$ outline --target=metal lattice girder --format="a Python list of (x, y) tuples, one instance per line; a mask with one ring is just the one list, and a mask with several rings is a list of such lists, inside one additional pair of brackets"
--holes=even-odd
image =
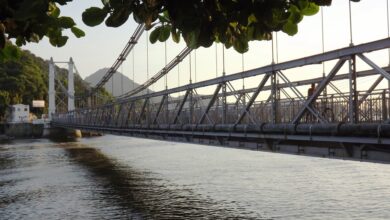
[(282, 89), (279, 90), (289, 99), (292, 100), (294, 100), (286, 91), (283, 87)]
[(96, 108), (95, 110), (95, 114), (93, 118), (90, 120), (92, 120), (91, 124), (93, 125), (97, 125), (97, 119), (100, 113), (100, 108)]
[[(318, 84), (323, 80), (323, 76), (318, 78), (310, 79), (306, 80), (296, 81), (291, 82), (291, 84), (285, 83), (281, 83), (277, 85), (278, 89), (288, 88), (291, 86), (297, 87), (300, 86), (309, 85), (313, 83)], [(230, 92), (227, 92), (226, 96), (231, 96), (237, 94), (245, 94), (245, 96), (250, 100), (250, 96), (246, 94), (255, 92), (257, 88), (258, 87), (254, 88), (241, 89)], [(365, 77), (370, 76), (377, 75), (377, 71), (373, 70), (367, 70), (365, 71), (361, 71), (357, 72), (357, 77)], [(332, 80), (333, 81), (344, 80), (349, 78), (349, 73), (347, 74), (340, 74), (335, 76)], [(332, 82), (329, 82), (329, 86), (338, 94), (342, 94), (342, 93), (337, 87), (336, 88)], [(211, 99), (212, 95), (206, 95), (199, 98), (204, 100)], [(271, 85), (267, 85), (269, 86), (264, 86), (263, 91), (267, 91), (271, 89)], [(390, 71), (390, 68), (386, 67), (387, 68), (382, 68), (386, 71)], [(348, 102), (348, 98), (344, 97), (343, 98)], [(222, 94), (218, 94), (218, 96), (222, 96)], [(271, 101), (269, 99), (267, 102)]]
[(189, 123), (192, 124), (193, 122), (193, 110), (194, 104), (193, 99), (193, 95), (192, 91), (190, 91), (189, 96), (189, 105), (188, 103), (189, 111), (189, 121), (190, 119)]
[(365, 56), (362, 54), (357, 54), (357, 56), (370, 66), (375, 70), (386, 78), (386, 79), (390, 81), (390, 74), (388, 72), (381, 68)]
[(111, 118), (113, 114), (112, 113), (112, 109), (113, 111), (112, 105), (110, 105), (106, 107), (105, 121), (104, 126), (109, 126), (111, 122)]
[(101, 126), (102, 126), (104, 122), (104, 118), (105, 110), (104, 112), (105, 107), (101, 107), (98, 119), (97, 120), (98, 125)]
[[(375, 89), (380, 83), (384, 78), (383, 74), (382, 76), (381, 74), (373, 84), (358, 101), (357, 106), (358, 109), (361, 105), (369, 96)], [(343, 121), (347, 120), (347, 117), (345, 117), (344, 116)]]
[(123, 112), (125, 109), (126, 103), (121, 103), (117, 115), (115, 122), (115, 126), (119, 126), (120, 122), (123, 121)]
[[(243, 93), (239, 93), (237, 97), (236, 95), (236, 99), (235, 105), (238, 106), (242, 99), (245, 98), (245, 94)], [(235, 90), (233, 91), (232, 89), (232, 91), (235, 96), (237, 93), (237, 91)]]
[(357, 86), (356, 67), (356, 59), (355, 55), (352, 55), (349, 60), (349, 71), (350, 75), (349, 80), (350, 89), (349, 100), (349, 122), (352, 123), (357, 123), (358, 121), (358, 106), (357, 108), (358, 102)]
[[(227, 76), (201, 82), (190, 84), (176, 88), (163, 90), (159, 92), (142, 95), (124, 100), (116, 101), (114, 105), (107, 104), (92, 111), (87, 108), (85, 110), (79, 110), (75, 112), (71, 112), (65, 117), (57, 117), (56, 120), (60, 120), (66, 122), (68, 118), (70, 123), (76, 124), (79, 123), (86, 123), (86, 119), (90, 121), (89, 124), (92, 124), (93, 122), (100, 123), (99, 127), (110, 121), (110, 118), (122, 121), (122, 116), (125, 110), (124, 107), (118, 111), (120, 104), (137, 103), (134, 116), (129, 124), (136, 125), (137, 120), (141, 119), (140, 123), (144, 124), (153, 122), (157, 108), (160, 103), (156, 103), (154, 111), (145, 111), (146, 108), (151, 109), (152, 104), (142, 110), (142, 105), (145, 100), (148, 99), (152, 101), (151, 97), (157, 97), (165, 95), (174, 94), (183, 91), (190, 91), (195, 94), (195, 88), (202, 88), (211, 85), (217, 86), (221, 84), (231, 85), (231, 80), (235, 80), (247, 77), (268, 74), (261, 71), (266, 70), (269, 66), (265, 67), (259, 68)], [(303, 62), (305, 64), (314, 64), (315, 59), (327, 60), (332, 56), (336, 57), (336, 55), (342, 60), (347, 60), (357, 52), (367, 52), (383, 46), (389, 43), (389, 39), (373, 42), (367, 44), (336, 50), (332, 52), (282, 63), (273, 65), (272, 70), (279, 71), (274, 69), (281, 69), (293, 64), (297, 67)], [(187, 120), (192, 104), (187, 105), (189, 97), (185, 97), (181, 102), (177, 101), (169, 101), (170, 114), (169, 119), (165, 124), (170, 124), (172, 118), (176, 123), (179, 123), (178, 119), (184, 123), (193, 122)], [(378, 121), (383, 120), (382, 114), (384, 109), (383, 105), (385, 96), (375, 97), (369, 96), (370, 90), (371, 92), (375, 89), (376, 85), (373, 85), (365, 95), (358, 101), (358, 105), (362, 104), (370, 106), (371, 102), (373, 103), (371, 110), (373, 111), (367, 121), (371, 120)], [(331, 122), (340, 122), (346, 113), (347, 112), (342, 110), (342, 106), (348, 106), (348, 103), (341, 99), (344, 94), (335, 98), (331, 97), (332, 103), (331, 111), (336, 110), (331, 113), (332, 118), (328, 117)], [(303, 103), (299, 101), (297, 105), (289, 106), (288, 100), (285, 102), (280, 102), (281, 109), (287, 108), (286, 115), (279, 119), (285, 122), (291, 123), (297, 116), (296, 112), (300, 113), (299, 109)], [(318, 78), (305, 80), (294, 82), (263, 86), (261, 90), (262, 92), (273, 86), (275, 92), (275, 87), (280, 91), (281, 88), (288, 88), (290, 85), (296, 87), (317, 81), (321, 83), (317, 88), (318, 91), (324, 80), (324, 78)], [(199, 97), (194, 95), (194, 100), (209, 99), (213, 97), (218, 101), (218, 97), (225, 97), (231, 95), (231, 96), (242, 93), (249, 95), (256, 92), (258, 88), (243, 89), (235, 91), (233, 87), (231, 92), (228, 90), (224, 96), (220, 91), (216, 94), (203, 96)], [(262, 120), (269, 120), (271, 114), (267, 114), (270, 109), (270, 105), (265, 106), (262, 104), (257, 105), (255, 101), (249, 105), (250, 112), (249, 116), (259, 109), (260, 109), (259, 114), (264, 115), (267, 119), (259, 117)], [(302, 100), (306, 102), (303, 108), (303, 114), (308, 111), (309, 111), (318, 118), (322, 123), (321, 117), (325, 117), (318, 113), (314, 105), (315, 101), (319, 96), (315, 97), (308, 97), (313, 100), (309, 103), (305, 96)], [(359, 72), (361, 73), (356, 72), (356, 77), (374, 75), (374, 73), (380, 72), (385, 78), (387, 67), (382, 70), (376, 66), (377, 69)], [(230, 117), (248, 117), (249, 109), (247, 112), (243, 109), (238, 110), (231, 108), (227, 108)], [(347, 79), (350, 74), (343, 75), (334, 73), (332, 78), (328, 80), (332, 80)], [(194, 110), (194, 117), (201, 117), (207, 106)], [(138, 118), (138, 115), (147, 114), (152, 117), (147, 120), (143, 117)], [(298, 123), (303, 116), (301, 114), (299, 119), (294, 123)], [(160, 120), (162, 114), (160, 109), (159, 118)], [(360, 117), (366, 112), (360, 112)], [(378, 78), (378, 85), (382, 79)], [(253, 96), (248, 99), (252, 99), (257, 100)], [(232, 107), (233, 103), (229, 103), (229, 107)], [(209, 115), (206, 114), (206, 117), (211, 116), (209, 109)], [(331, 82), (328, 81), (324, 88)], [(173, 111), (174, 105), (176, 105), (176, 109)], [(240, 124), (244, 123), (241, 118)], [(365, 99), (370, 99), (366, 102), (364, 102)], [(245, 106), (243, 107), (248, 107), (248, 102)], [(318, 95), (322, 94), (321, 90)], [(297, 97), (302, 99), (300, 95)], [(340, 110), (343, 112), (339, 114)], [(337, 116), (335, 118), (333, 114)], [(259, 124), (257, 122), (253, 124)]]
[(275, 70), (271, 75), (271, 104), (272, 108), (271, 109), (272, 123), (276, 124), (278, 119), (277, 114), (278, 97), (277, 92), (277, 76)]
[(255, 101), (257, 97), (262, 90), (264, 86), (268, 80), (270, 78), (271, 74), (266, 74), (263, 78), (256, 90), (251, 97), (246, 106), (245, 109), (241, 112), (240, 116), (236, 122), (235, 121), (235, 126), (241, 123), (242, 120), (250, 109), (253, 104)]
[(173, 124), (176, 124), (178, 120), (183, 108), (188, 96), (190, 95), (188, 94), (192, 91), (191, 90), (187, 90), (185, 94), (181, 103), (180, 104), (176, 114), (173, 121)]
[(135, 105), (135, 102), (134, 101), (129, 103), (131, 104), (128, 107), (128, 109), (126, 114), (126, 118), (124, 121), (123, 119), (124, 123), (122, 122), (121, 127), (126, 126), (127, 128), (128, 122), (129, 120)]
[(116, 113), (117, 115), (115, 104), (113, 104), (109, 107), (108, 116), (108, 125), (111, 126), (115, 123)]
[[(246, 104), (245, 97), (246, 93), (242, 94), (242, 92), (238, 97), (235, 92), (236, 91), (233, 86), (229, 81), (227, 84), (226, 84), (235, 97), (237, 101), (236, 101), (235, 105), (237, 106), (240, 100), (245, 108)], [(249, 117), (252, 122), (252, 123), (256, 124), (255, 120), (252, 116), (248, 110), (246, 113), (247, 117), (248, 115)], [(250, 99), (250, 96), (247, 97)], [(243, 101), (242, 99), (243, 96)]]
[(129, 103), (124, 103), (119, 121), (118, 120), (117, 125), (118, 127), (122, 127), (122, 126), (124, 122), (126, 117), (127, 117), (128, 113), (128, 111)]
[(98, 120), (99, 125), (102, 126), (104, 125), (105, 120), (104, 120), (106, 112), (105, 111), (106, 107), (105, 106), (101, 108), (100, 118)]
[[(281, 79), (286, 83), (290, 85), (290, 87), (289, 87), (294, 93), (301, 101), (305, 99), (303, 95), (289, 80), (281, 71), (278, 71), (278, 74)], [(323, 122), (327, 121), (326, 120), (313, 106), (308, 106), (307, 109), (319, 120)]]
[(198, 124), (202, 124), (206, 118), (208, 114), (209, 111), (214, 104), (218, 96), (218, 94), (221, 88), (222, 88), (222, 84), (218, 84), (218, 85), (215, 91), (214, 92), (214, 93), (205, 110), (205, 111), (202, 115), (198, 123)]
[(137, 121), (137, 124), (141, 124), (142, 119), (146, 112), (146, 108), (149, 102), (149, 98), (146, 98), (143, 105), (141, 110), (140, 115)]
[(120, 102), (125, 102), (133, 100), (138, 100), (143, 99), (148, 97), (152, 97), (161, 96), (165, 94), (171, 94), (193, 89), (219, 84), (227, 82), (260, 75), (266, 74), (273, 71), (277, 71), (286, 69), (290, 69), (307, 65), (316, 64), (327, 61), (332, 60), (348, 57), (355, 54), (365, 53), (390, 47), (390, 37), (385, 39), (376, 41), (359, 45), (344, 48), (315, 55), (290, 61), (280, 63), (266, 66), (246, 71), (224, 76), (209, 80), (194, 83), (158, 92), (128, 98), (117, 101)]
[[(342, 90), (340, 90), (331, 82), (329, 82), (329, 86), (338, 94), (341, 95), (344, 94), (340, 91)], [(348, 100), (349, 99), (343, 96), (340, 97), (343, 97), (347, 102)], [(344, 74), (349, 78), (349, 73), (348, 74)]]
[(97, 123), (101, 126), (102, 126), (104, 122), (104, 118), (105, 110), (106, 107), (101, 107), (99, 118), (97, 119)]
[(160, 113), (166, 101), (167, 97), (167, 95), (163, 95), (165, 96), (162, 96), (162, 101), (161, 99), (160, 104), (157, 111), (152, 123), (152, 124), (156, 124)]
[(306, 111), (308, 108), (307, 107), (311, 105), (317, 98), (321, 93), (326, 86), (330, 81), (337, 73), (344, 64), (347, 61), (344, 59), (340, 59), (333, 68), (330, 72), (326, 78), (325, 77), (316, 89), (315, 89), (313, 93), (304, 104), (304, 105), (299, 111), (295, 118), (294, 118), (292, 122), (293, 124), (297, 124), (303, 116)]

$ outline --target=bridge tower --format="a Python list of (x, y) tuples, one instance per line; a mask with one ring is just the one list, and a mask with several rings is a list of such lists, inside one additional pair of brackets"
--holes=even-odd
[(74, 89), (74, 63), (72, 58), (70, 58), (69, 62), (54, 62), (52, 57), (49, 62), (49, 92), (48, 90), (49, 98), (49, 104), (48, 113), (49, 119), (52, 119), (52, 114), (56, 114), (56, 99), (55, 82), (55, 78), (56, 74), (55, 69), (55, 63), (64, 63), (68, 64), (68, 87), (67, 94), (68, 100), (67, 104), (68, 108), (68, 111), (72, 111), (75, 110)]
[(49, 89), (48, 94), (49, 92), (49, 97), (48, 101), (49, 101), (48, 115), (50, 120), (52, 119), (52, 113), (53, 115), (56, 111), (55, 98), (55, 65), (52, 57), (49, 62)]
[(75, 110), (75, 105), (74, 92), (75, 94), (74, 87), (74, 65), (73, 60), (71, 57), (68, 64), (68, 111), (71, 111)]

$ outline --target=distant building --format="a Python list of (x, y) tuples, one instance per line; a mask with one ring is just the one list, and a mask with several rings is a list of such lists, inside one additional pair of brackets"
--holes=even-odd
[(11, 105), (8, 110), (7, 117), (7, 122), (10, 123), (15, 123), (28, 122), (30, 121), (29, 117), (30, 113), (29, 109), (29, 105), (19, 104), (15, 104), (17, 105)]

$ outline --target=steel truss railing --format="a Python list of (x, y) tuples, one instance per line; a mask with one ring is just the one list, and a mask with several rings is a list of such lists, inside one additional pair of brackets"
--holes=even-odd
[[(250, 70), (153, 93), (120, 99), (115, 102), (96, 107), (79, 109), (65, 114), (59, 114), (53, 117), (53, 123), (59, 126), (93, 128), (98, 130), (133, 131), (161, 132), (170, 131), (215, 133), (220, 132), (228, 134), (254, 132), (259, 133), (322, 135), (339, 135), (354, 136), (358, 135), (377, 136), (390, 136), (390, 127), (386, 123), (389, 117), (389, 105), (390, 99), (388, 90), (377, 90), (377, 86), (385, 78), (390, 81), (390, 75), (387, 68), (381, 68), (363, 54), (384, 49), (390, 48), (390, 38), (344, 48), (312, 56)], [(333, 60), (338, 61), (325, 78), (317, 78), (293, 82), (282, 72), (285, 70), (320, 63)], [(348, 80), (351, 90), (347, 93), (323, 94), (324, 89), (336, 80)], [(255, 76), (260, 80), (257, 87), (240, 90), (235, 90), (232, 81)], [(378, 75), (379, 77), (367, 91), (357, 91), (357, 78)], [(304, 96), (297, 87), (317, 82), (317, 87), (311, 95)], [(373, 70), (356, 71), (356, 58), (369, 65)], [(197, 91), (206, 87), (215, 89), (210, 95), (199, 95)], [(276, 93), (281, 91), (286, 94), (289, 88), (295, 95), (286, 95), (287, 99), (280, 99)], [(337, 75), (348, 60), (349, 64), (349, 73)], [(276, 84), (275, 76), (279, 77), (284, 83)], [(185, 92), (183, 97), (174, 98), (179, 92)], [(229, 101), (221, 105), (223, 97)], [(225, 85), (226, 92), (221, 91)], [(226, 110), (226, 114), (221, 113)]]

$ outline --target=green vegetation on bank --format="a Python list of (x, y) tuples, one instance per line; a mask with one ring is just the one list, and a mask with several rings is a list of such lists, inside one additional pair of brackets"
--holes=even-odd
[[(28, 104), (33, 111), (38, 114), (46, 113), (48, 109), (32, 109), (32, 100), (45, 100), (47, 106), (48, 92), (48, 61), (36, 56), (28, 51), (19, 49), (19, 48), (7, 42), (7, 47), (12, 47), (19, 58), (6, 61), (0, 61), (0, 120), (3, 119), (7, 106), (19, 103)], [(75, 89), (76, 95), (85, 93), (89, 87), (87, 83), (83, 81), (81, 77), (77, 74), (75, 74)], [(67, 89), (67, 69), (60, 68), (56, 65), (56, 79)], [(66, 98), (60, 87), (59, 83), (56, 83), (56, 88), (58, 100)], [(107, 92), (102, 91), (103, 96), (107, 96)]]

